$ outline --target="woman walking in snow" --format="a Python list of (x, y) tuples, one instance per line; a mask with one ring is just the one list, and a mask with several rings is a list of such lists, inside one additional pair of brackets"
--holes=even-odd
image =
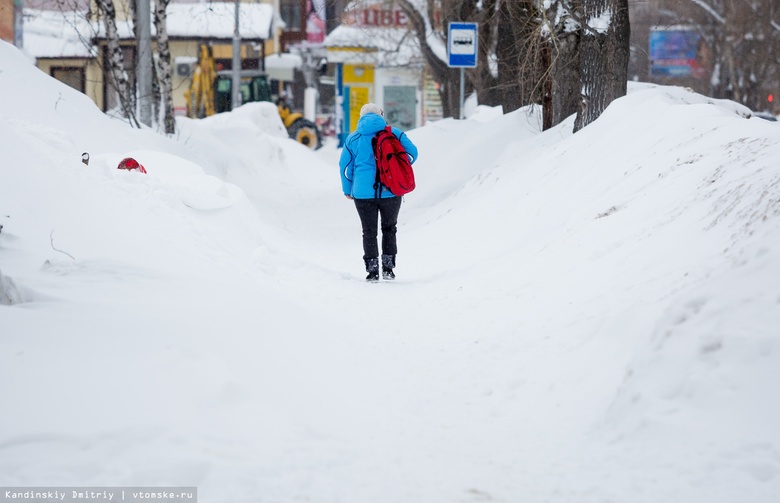
[[(343, 193), (349, 199), (354, 201), (361, 222), (363, 235), (363, 257), (369, 281), (379, 281), (378, 217), (381, 222), (382, 238), (382, 252), (381, 259), (383, 279), (395, 279), (394, 270), (396, 262), (397, 246), (396, 238), (398, 217), (403, 197), (396, 196), (382, 184), (377, 182), (376, 165), (372, 143), (373, 137), (387, 126), (381, 107), (373, 103), (368, 103), (361, 108), (357, 130), (347, 137), (339, 160)], [(405, 133), (393, 126), (392, 132), (398, 138), (413, 164), (417, 157), (417, 148)]]

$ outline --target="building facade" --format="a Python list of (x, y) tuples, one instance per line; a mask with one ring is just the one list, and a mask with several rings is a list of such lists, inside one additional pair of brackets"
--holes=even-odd
[[(112, 110), (118, 103), (107, 61), (105, 27), (94, 18), (87, 17), (87, 12), (97, 12), (94, 4), (89, 10), (64, 12), (56, 10), (24, 9), (26, 52), (35, 58), (37, 66), (43, 71), (86, 94), (104, 111)], [(235, 2), (212, 2), (208, 3), (170, 3), (167, 9), (167, 24), (171, 56), (174, 106), (177, 114), (184, 114), (186, 110), (185, 92), (190, 88), (192, 73), (202, 43), (211, 47), (218, 70), (230, 70), (232, 66), (232, 43), (235, 21)], [(268, 70), (272, 79), (288, 78), (292, 72), (288, 58), (282, 67), (266, 68), (266, 57), (277, 52), (281, 28), (284, 24), (275, 14), (273, 0), (262, 3), (241, 3), (239, 9), (242, 69)], [(125, 2), (115, 2), (117, 10), (117, 25), (125, 69), (131, 85), (135, 85), (137, 43), (134, 37), (130, 13)], [(156, 32), (152, 25), (152, 46), (156, 54)]]
[(0, 0), (0, 40), (16, 45), (18, 47), (22, 47), (22, 9), (23, 5), (22, 0)]
[(365, 1), (352, 3), (342, 17), (342, 24), (328, 35), (325, 41), (328, 62), (336, 67), (335, 81), (336, 91), (336, 130), (342, 140), (356, 128), (360, 109), (364, 103), (373, 102), (381, 106), (389, 123), (403, 130), (415, 129), (428, 121), (440, 119), (442, 115), (440, 98), (434, 83), (426, 71), (426, 66), (416, 38), (410, 30), (409, 21), (401, 8), (393, 3)]

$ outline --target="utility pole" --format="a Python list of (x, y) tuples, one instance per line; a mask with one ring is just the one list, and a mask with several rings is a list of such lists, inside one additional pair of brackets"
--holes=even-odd
[(239, 0), (235, 0), (235, 23), (233, 39), (232, 54), (232, 89), (231, 110), (235, 109), (241, 105), (240, 79), (241, 65), (241, 56), (240, 52), (241, 48), (241, 39), (239, 29), (239, 16), (240, 18)]
[(137, 4), (138, 30), (139, 41), (138, 42), (138, 59), (137, 68), (139, 111), (139, 117), (141, 122), (150, 127), (152, 123), (152, 62), (151, 39), (151, 15), (150, 0), (138, 0)]

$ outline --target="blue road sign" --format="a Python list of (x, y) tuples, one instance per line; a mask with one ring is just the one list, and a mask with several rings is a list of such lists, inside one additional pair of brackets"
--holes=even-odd
[(449, 23), (448, 38), (448, 67), (473, 68), (477, 66), (477, 49), (478, 45), (477, 30), (477, 23)]

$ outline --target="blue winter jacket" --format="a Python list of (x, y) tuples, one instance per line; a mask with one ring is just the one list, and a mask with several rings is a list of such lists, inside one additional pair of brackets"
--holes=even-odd
[[(377, 197), (374, 187), (376, 176), (376, 165), (371, 141), (375, 134), (386, 127), (386, 123), (383, 117), (377, 114), (369, 113), (360, 118), (356, 131), (348, 136), (342, 150), (339, 163), (341, 170), (342, 189), (345, 195), (349, 195), (356, 199), (369, 199)], [(404, 132), (399, 129), (392, 127), (393, 134), (398, 137), (402, 145), (409, 156), (412, 163), (416, 161), (418, 152), (416, 147)], [(379, 198), (395, 197), (383, 184), (379, 191)]]

